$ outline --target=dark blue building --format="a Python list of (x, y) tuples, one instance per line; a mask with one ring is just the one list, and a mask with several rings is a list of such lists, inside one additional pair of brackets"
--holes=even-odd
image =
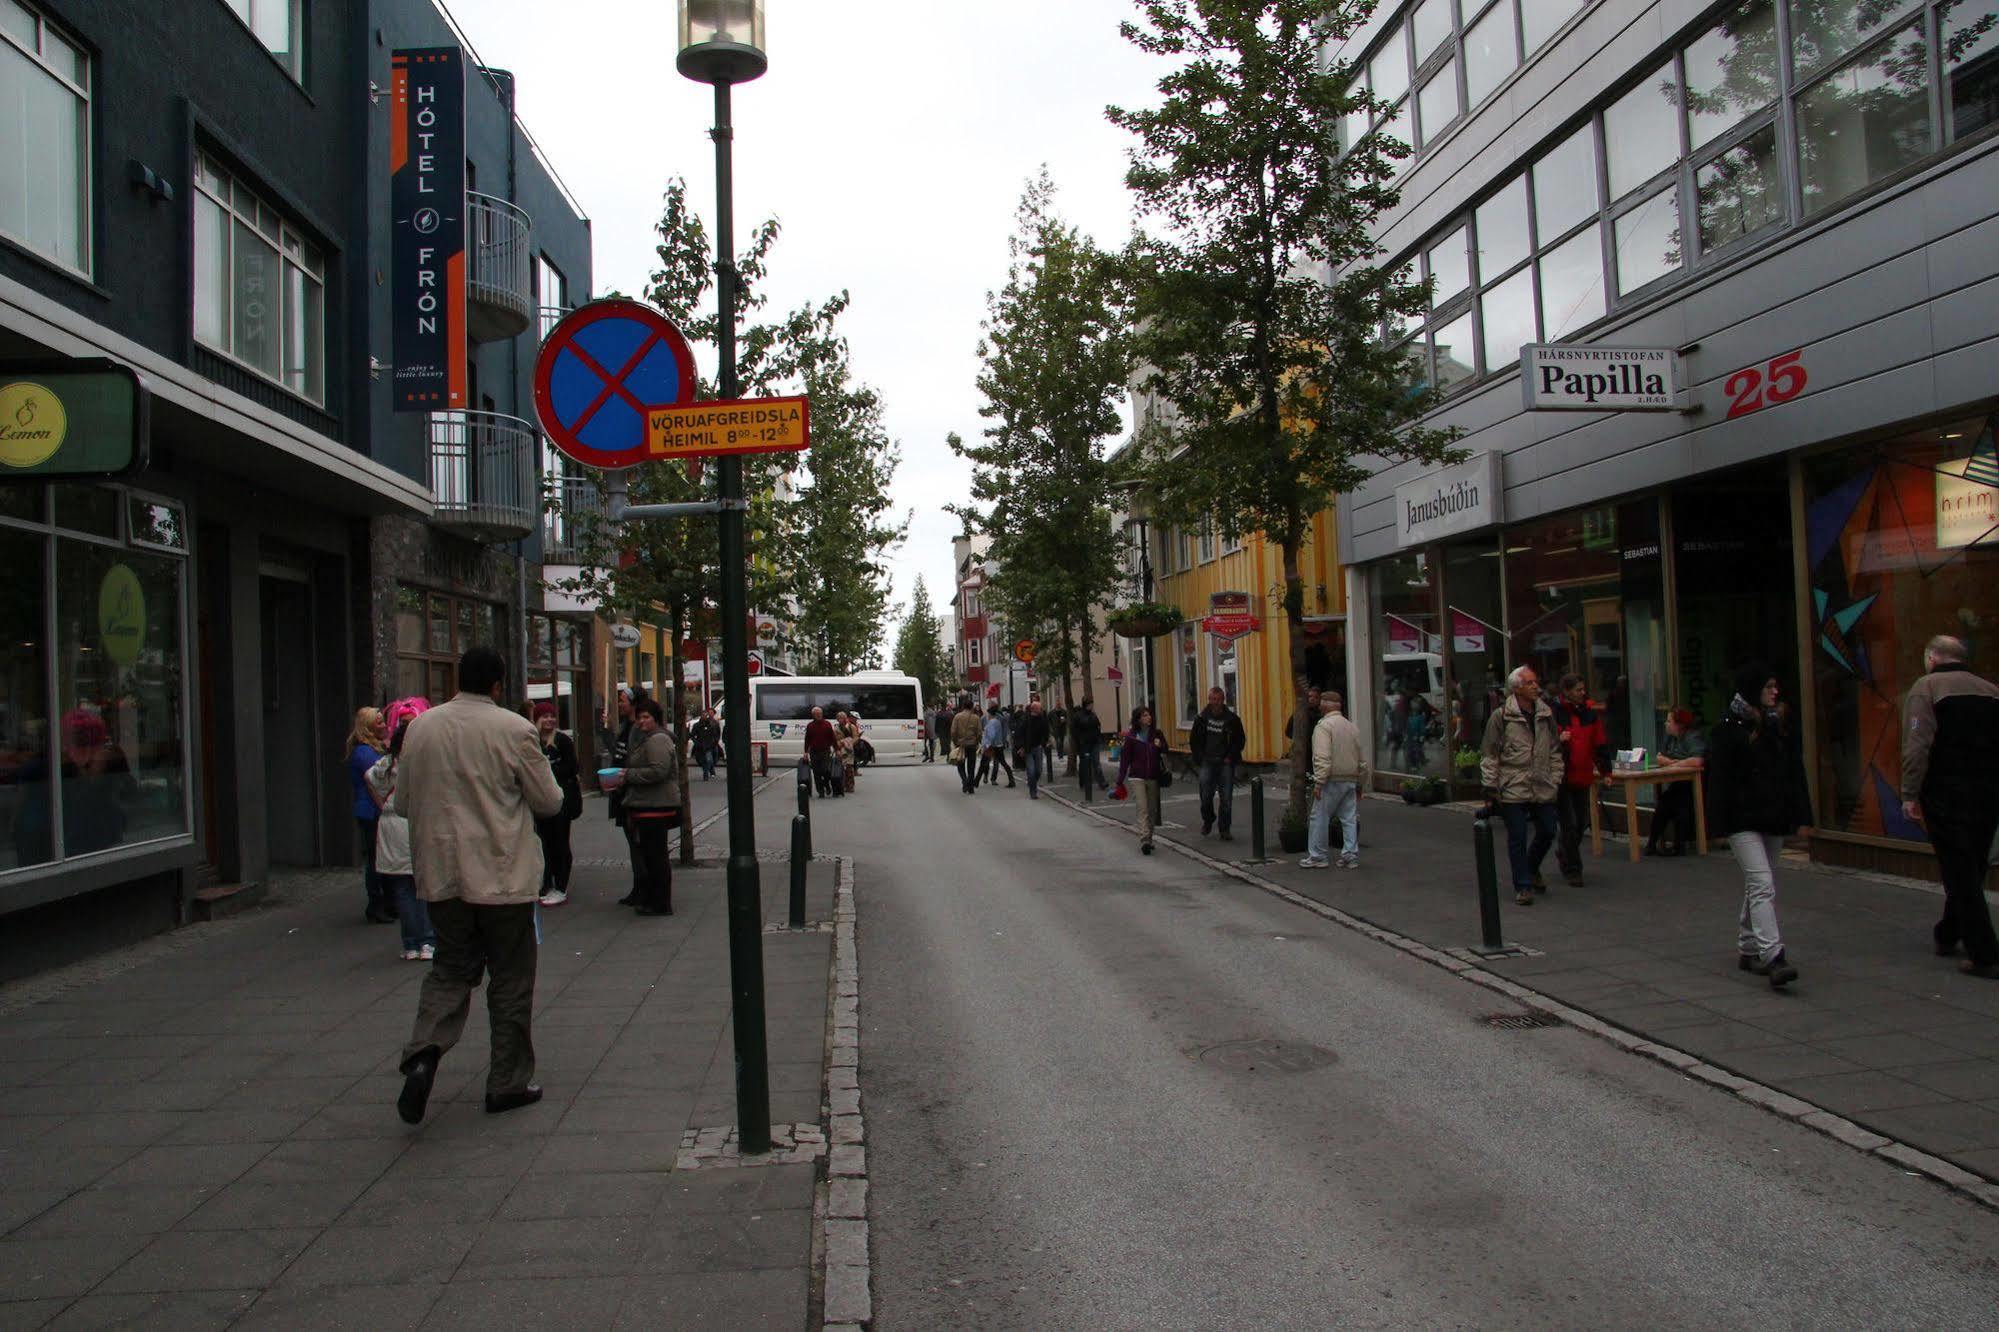
[[(0, 124), (0, 363), (106, 357), (141, 373), (153, 396), (151, 465), (114, 483), (44, 483), (0, 468), (0, 563), (14, 576), (0, 610), (0, 866), (0, 978), (176, 924), (234, 886), (264, 884), (274, 866), (353, 865), (358, 849), (342, 755), (355, 708), (408, 694), (447, 695), (452, 661), (473, 640), (502, 646), (522, 683), (551, 638), (539, 588), (546, 464), (531, 405), (532, 365), (544, 330), (591, 289), (591, 227), (513, 114), (513, 77), (465, 53), (467, 409), (400, 414), (390, 410), (390, 57), (397, 48), (466, 45), (430, 0), (0, 0), (0, 104), (23, 111)], [(100, 607), (112, 588), (138, 605), (137, 627), (110, 639)]]

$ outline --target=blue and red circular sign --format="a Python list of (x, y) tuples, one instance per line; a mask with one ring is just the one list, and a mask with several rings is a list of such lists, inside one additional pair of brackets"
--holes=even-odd
[(647, 458), (647, 408), (688, 404), (695, 396), (696, 380), (691, 348), (679, 330), (656, 310), (630, 299), (605, 299), (586, 304), (563, 318), (547, 336), (536, 363), (534, 393), (537, 414), (548, 440), (568, 457), (591, 468), (614, 469), (632, 466)]

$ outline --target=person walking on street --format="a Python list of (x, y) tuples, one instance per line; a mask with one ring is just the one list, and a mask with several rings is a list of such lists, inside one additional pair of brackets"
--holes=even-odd
[(1488, 720), (1481, 748), (1481, 779), (1488, 801), (1496, 803), (1507, 830), (1510, 867), (1518, 905), (1533, 905), (1535, 891), (1547, 891), (1540, 868), (1558, 832), (1554, 803), (1563, 778), (1564, 758), (1553, 710), (1542, 698), (1538, 678), (1532, 668), (1520, 665), (1508, 675), (1509, 696)]
[(423, 982), (415, 1022), (399, 1066), (406, 1080), (397, 1107), (405, 1123), (421, 1122), (439, 1062), (463, 1034), (472, 991), (485, 976), (491, 1037), (484, 1109), (492, 1114), (538, 1102), (531, 1024), (538, 945), (535, 910), (543, 873), (533, 819), (560, 811), (563, 795), (529, 721), (498, 705), (506, 667), (495, 649), (475, 645), (457, 663), (458, 694), (412, 721), (405, 739), (391, 808), (409, 819), (417, 895), (427, 903), (437, 940), (435, 959)]
[[(1704, 776), (1697, 776), (1690, 781), (1663, 782), (1659, 785), (1652, 824), (1645, 851), (1646, 856), (1680, 856), (1693, 832), (1694, 819), (1693, 784), (1704, 780)], [(1699, 773), (1705, 766), (1707, 739), (1697, 726), (1695, 715), (1687, 708), (1671, 711), (1666, 720), (1667, 737), (1660, 747), (1658, 767), (1663, 770), (1692, 769)]]
[(841, 711), (836, 726), (838, 735), (837, 748), (840, 764), (843, 793), (851, 793), (855, 791), (859, 762), (859, 749), (862, 739), (859, 723), (851, 712)]
[(397, 769), (410, 721), (428, 707), (427, 700), (416, 698), (393, 703), (385, 716), (396, 716), (387, 753), (369, 772), (366, 778), (380, 808), (377, 830), (376, 867), (385, 893), (395, 902), (401, 937), (401, 959), (407, 961), (430, 961), (435, 956), (435, 937), (424, 902), (416, 896), (408, 820), (393, 809)]
[(1044, 777), (1052, 776), (1052, 765), (1049, 759), (1050, 724), (1039, 698), (1030, 700), (1020, 724), (1020, 740), (1026, 754), (1026, 775), (1029, 798), (1038, 800), (1038, 788)]
[(1325, 868), (1329, 865), (1331, 819), (1339, 818), (1343, 835), (1338, 868), (1358, 868), (1358, 833), (1359, 793), (1369, 779), (1370, 766), (1356, 726), (1342, 714), (1342, 696), (1333, 690), (1321, 694), (1322, 718), (1312, 732), (1312, 781), (1316, 791), (1308, 833), (1308, 855), (1299, 863), (1306, 868)]
[(1046, 775), (1051, 781), (1056, 770), (1055, 763), (1057, 758), (1068, 753), (1069, 708), (1055, 707), (1047, 710), (1047, 722), (1050, 738)]
[(1121, 739), (1116, 797), (1122, 799), (1128, 791), (1136, 797), (1142, 854), (1153, 855), (1153, 832), (1160, 818), (1160, 780), (1166, 769), (1167, 746), (1164, 737), (1156, 728), (1151, 709), (1141, 706), (1133, 710), (1130, 726)]
[(835, 798), (841, 794), (842, 784), (838, 754), (839, 734), (834, 724), (826, 719), (822, 708), (814, 705), (804, 732), (803, 743), (805, 753), (812, 767), (817, 795), (823, 798)]
[(1570, 887), (1583, 887), (1582, 839), (1590, 824), (1590, 804), (1597, 781), (1610, 772), (1612, 752), (1602, 711), (1588, 699), (1587, 683), (1582, 675), (1571, 673), (1562, 677), (1553, 707), (1564, 756), (1564, 775), (1555, 800), (1558, 823), (1557, 863)]
[(1014, 771), (1006, 756), (1009, 741), (1007, 717), (995, 702), (990, 707), (982, 732), (982, 742), (984, 749), (979, 772), (980, 777), (996, 785), (999, 771), (1005, 769), (1007, 776), (1007, 785), (1010, 790), (1016, 785)]
[(344, 757), (352, 793), (352, 813), (362, 840), (363, 852), (364, 919), (370, 923), (387, 923), (396, 919), (392, 901), (385, 895), (380, 879), (376, 859), (379, 807), (367, 783), (367, 775), (381, 759), (387, 743), (382, 712), (370, 705), (356, 710), (346, 745)]
[(695, 759), (702, 769), (704, 781), (712, 779), (719, 759), (721, 743), (721, 730), (714, 707), (706, 707), (691, 728), (692, 747)]
[(1798, 970), (1787, 958), (1776, 915), (1774, 869), (1788, 833), (1809, 838), (1812, 812), (1800, 745), (1785, 725), (1780, 709), (1780, 688), (1773, 671), (1759, 662), (1739, 670), (1727, 714), (1711, 733), (1708, 766), (1713, 820), (1743, 870), (1745, 889), (1739, 920), (1738, 957), (1740, 969), (1767, 976), (1774, 990), (1797, 980)]
[(544, 862), (543, 888), (539, 899), (541, 906), (552, 907), (566, 904), (572, 867), (571, 834), (573, 821), (581, 815), (582, 803), (578, 757), (573, 740), (557, 727), (557, 711), (553, 702), (538, 702), (532, 711), (537, 738), (563, 796), (563, 806), (555, 816), (536, 819), (536, 832), (541, 842)]
[(979, 753), (981, 740), (980, 718), (968, 698), (961, 701), (960, 708), (950, 722), (949, 737), (964, 795), (976, 794), (980, 767)]
[[(618, 727), (607, 749), (608, 766), (622, 768), (641, 737), (637, 730), (636, 705), (645, 698), (642, 690), (621, 688), (618, 693)], [(640, 899), (641, 864), (633, 825), (624, 812), (624, 793), (621, 787), (610, 791), (607, 800), (607, 815), (617, 824), (627, 843), (628, 859), (632, 871), (631, 886), (626, 895), (616, 901), (619, 906), (635, 906)]]
[(678, 821), (682, 796), (680, 758), (671, 730), (666, 727), (663, 710), (656, 700), (648, 700), (637, 710), (641, 739), (625, 766), (623, 786), (627, 816), (636, 829), (641, 869), (641, 888), (635, 914), (647, 916), (671, 916), (671, 863), (668, 851), (669, 834)]
[(1069, 727), (1077, 758), (1079, 786), (1083, 803), (1091, 803), (1091, 789), (1102, 790), (1106, 786), (1100, 760), (1102, 740), (1102, 724), (1094, 710), (1092, 697), (1086, 693), (1079, 705), (1072, 710)]
[(1233, 784), (1246, 744), (1246, 732), (1240, 716), (1227, 705), (1225, 692), (1220, 686), (1209, 689), (1206, 707), (1195, 717), (1190, 736), (1190, 754), (1198, 769), (1202, 837), (1208, 836), (1219, 825), (1220, 840), (1232, 840), (1231, 827)]
[(1904, 815), (1924, 826), (1935, 850), (1945, 890), (1945, 915), (1932, 931), (1938, 955), (1948, 956), (1962, 943), (1968, 956), (1959, 969), (1972, 976), (1999, 980), (1999, 945), (1983, 890), (1999, 820), (1999, 687), (1970, 671), (1966, 646), (1960, 639), (1942, 634), (1932, 639), (1924, 650), (1925, 673), (1911, 689), (1906, 700), (1901, 782)]

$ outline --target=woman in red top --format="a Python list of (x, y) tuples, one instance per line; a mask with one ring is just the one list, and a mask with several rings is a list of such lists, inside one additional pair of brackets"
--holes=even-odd
[(1137, 788), (1139, 822), (1142, 854), (1153, 854), (1153, 830), (1159, 820), (1159, 789), (1168, 751), (1164, 737), (1155, 726), (1151, 709), (1141, 706), (1133, 710), (1130, 728), (1123, 734), (1118, 769), (1118, 791), (1124, 793), (1128, 782)]

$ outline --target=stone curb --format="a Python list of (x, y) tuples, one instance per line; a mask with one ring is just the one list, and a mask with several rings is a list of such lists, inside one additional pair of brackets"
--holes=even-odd
[[(1814, 1104), (1710, 1064), (1696, 1056), (1586, 1013), (1462, 958), (1449, 955), (1412, 938), (1374, 924), (1157, 833), (1154, 842), (1196, 862), (1441, 969), (1630, 1052), (1656, 1061), (1767, 1111), (1882, 1160), (1909, 1173), (1919, 1174), (1985, 1207), (1999, 1210), (1999, 1182), (1990, 1181), (1905, 1143), (1880, 1135)], [(1048, 790), (1048, 797), (1080, 814), (1137, 837), (1137, 828)]]
[(866, 1136), (859, 1081), (860, 1033), (854, 860), (838, 856), (832, 927), (834, 942), (826, 1048), (827, 1052), (824, 1108), (828, 1125), (826, 1170), (815, 1199), (813, 1249), (821, 1297), (823, 1332), (861, 1332), (872, 1320)]

